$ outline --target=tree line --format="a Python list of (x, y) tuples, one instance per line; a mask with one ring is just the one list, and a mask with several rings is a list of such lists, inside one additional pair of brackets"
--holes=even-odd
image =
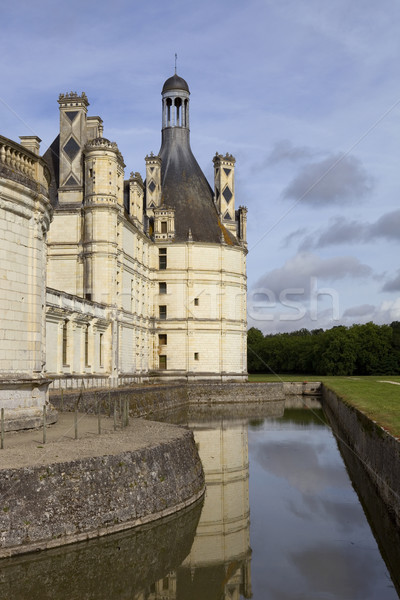
[(253, 327), (248, 332), (248, 373), (282, 373), (316, 375), (393, 375), (400, 374), (400, 321), (395, 321), (388, 325), (377, 325), (371, 322), (349, 326), (336, 326), (328, 330), (318, 329), (311, 330), (303, 329), (289, 333), (270, 334), (264, 335), (260, 330)]

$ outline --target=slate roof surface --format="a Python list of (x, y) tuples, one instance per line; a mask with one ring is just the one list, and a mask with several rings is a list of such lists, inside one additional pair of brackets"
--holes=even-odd
[(60, 136), (58, 135), (43, 155), (43, 159), (44, 159), (50, 171), (51, 177), (51, 182), (49, 190), (50, 201), (52, 206), (56, 207), (58, 203), (59, 172), (59, 140)]
[(189, 228), (194, 242), (202, 242), (221, 243), (221, 231), (223, 234), (225, 243), (232, 245), (238, 245), (237, 239), (221, 224), (213, 199), (213, 192), (206, 178), (196, 160), (190, 148), (189, 133), (188, 129), (177, 127), (163, 128), (162, 135), (162, 144), (159, 154), (162, 160), (161, 167), (161, 174), (162, 196), (161, 205), (175, 209), (175, 241), (183, 242), (188, 240)]

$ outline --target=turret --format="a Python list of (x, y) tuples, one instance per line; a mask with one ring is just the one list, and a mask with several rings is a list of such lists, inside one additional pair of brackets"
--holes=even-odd
[(114, 305), (117, 301), (117, 256), (118, 252), (117, 229), (118, 214), (123, 208), (123, 188), (124, 162), (115, 142), (111, 142), (105, 138), (95, 138), (85, 145), (85, 160), (86, 180), (84, 210), (85, 214), (85, 224), (83, 248), (84, 270), (84, 293), (86, 298), (96, 301)]

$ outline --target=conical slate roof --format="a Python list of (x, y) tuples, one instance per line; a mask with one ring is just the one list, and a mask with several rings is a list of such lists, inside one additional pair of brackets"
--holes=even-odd
[[(162, 143), (159, 155), (161, 159), (161, 184), (162, 192), (161, 205), (175, 209), (175, 241), (187, 241), (190, 234), (194, 242), (202, 242), (221, 243), (221, 233), (226, 244), (233, 245), (239, 244), (236, 239), (221, 223), (213, 198), (213, 191), (195, 158), (190, 148), (190, 134), (186, 119), (182, 120), (184, 124), (164, 125), (162, 131)], [(179, 90), (189, 92), (189, 87), (185, 80), (175, 74), (164, 82), (163, 91), (163, 103), (169, 90)]]
[(213, 199), (213, 192), (206, 178), (196, 160), (191, 150), (189, 140), (189, 131), (184, 128), (175, 127), (163, 129), (163, 141), (159, 154), (162, 160), (161, 167), (162, 204), (175, 209), (175, 241), (187, 241), (190, 229), (193, 241), (220, 243), (222, 231), (225, 243), (232, 245), (237, 245), (237, 241), (226, 229), (221, 223)]

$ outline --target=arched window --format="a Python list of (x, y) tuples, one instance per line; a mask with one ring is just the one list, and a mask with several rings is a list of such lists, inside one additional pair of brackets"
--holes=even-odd
[(171, 110), (172, 102), (171, 98), (167, 98), (166, 100), (167, 112), (166, 124), (167, 126), (171, 126)]
[(181, 116), (181, 112), (182, 102), (181, 98), (176, 98), (175, 101), (176, 110), (176, 114), (175, 125), (178, 126), (182, 125), (182, 123), (180, 121), (182, 117)]

